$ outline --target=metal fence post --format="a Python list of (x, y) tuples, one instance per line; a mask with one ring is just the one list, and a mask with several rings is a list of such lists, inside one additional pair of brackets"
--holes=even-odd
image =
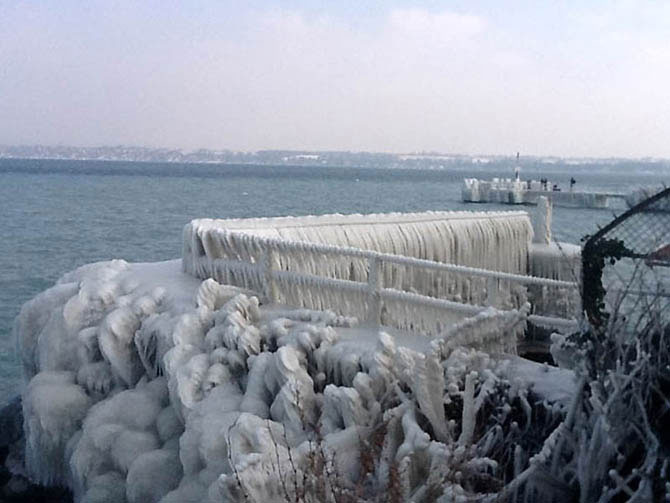
[(487, 296), (486, 301), (488, 306), (498, 307), (498, 284), (497, 280), (494, 276), (490, 276), (487, 280)]
[(262, 278), (264, 290), (264, 295), (268, 303), (278, 303), (279, 297), (275, 277), (274, 279), (273, 267), (276, 256), (276, 252), (271, 249), (266, 249), (262, 255)]
[(370, 302), (370, 310), (368, 313), (368, 322), (374, 325), (380, 325), (382, 308), (381, 296), (382, 282), (380, 276), (381, 262), (376, 256), (370, 256), (368, 259), (368, 266), (369, 270), (368, 279), (368, 286)]

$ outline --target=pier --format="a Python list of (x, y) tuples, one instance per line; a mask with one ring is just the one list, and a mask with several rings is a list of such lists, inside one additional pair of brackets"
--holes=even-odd
[(604, 209), (609, 207), (610, 200), (615, 199), (625, 200), (626, 194), (607, 192), (583, 191), (570, 190), (566, 191), (553, 189), (558, 186), (548, 181), (492, 178), (492, 180), (481, 180), (473, 178), (466, 178), (462, 190), (462, 202), (536, 205), (540, 197), (547, 197), (556, 207), (589, 208)]

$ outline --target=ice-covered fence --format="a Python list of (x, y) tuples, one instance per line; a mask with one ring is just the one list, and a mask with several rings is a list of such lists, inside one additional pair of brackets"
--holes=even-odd
[[(244, 239), (233, 236), (222, 238), (221, 229), (281, 241), (276, 246), (268, 242), (260, 247), (277, 249), (278, 269), (314, 276), (367, 283), (369, 271), (368, 258), (357, 253), (347, 253), (342, 249), (367, 250), (403, 257), (411, 257), (435, 263), (457, 264), (506, 272), (525, 274), (528, 266), (528, 244), (532, 232), (527, 214), (523, 212), (429, 212), (416, 214), (338, 215), (232, 220), (196, 220), (186, 227), (184, 257), (194, 257), (199, 264), (190, 264), (191, 259), (185, 258), (185, 270), (201, 275), (209, 273), (205, 271), (196, 272), (198, 267), (206, 267), (209, 259), (237, 260), (252, 264), (260, 260), (258, 253)], [(487, 296), (486, 279), (471, 276), (467, 271), (452, 271), (447, 275), (429, 267), (418, 268), (406, 261), (384, 260), (379, 272), (385, 287), (470, 304), (482, 304)], [(290, 243), (322, 244), (337, 247), (332, 252), (324, 253), (324, 249)], [(526, 298), (521, 298), (509, 304), (518, 307)], [(517, 298), (522, 292), (517, 291), (513, 293)]]
[[(525, 274), (527, 269), (528, 246), (532, 236), (532, 228), (527, 212), (516, 211), (512, 212), (439, 212), (338, 215), (217, 220), (207, 219), (197, 219), (187, 225), (187, 231), (196, 233), (209, 257), (218, 257), (221, 251), (212, 239), (219, 228), (252, 235), (278, 239), (284, 241), (322, 244), (373, 251), (446, 263), (451, 263), (520, 274)], [(185, 246), (190, 245), (191, 239), (184, 239)], [(185, 256), (190, 251), (185, 249)]]
[(553, 296), (558, 291), (576, 291), (575, 284), (525, 276), (529, 244), (532, 232), (526, 212), (467, 213), (463, 212), (432, 212), (416, 214), (398, 214), (231, 220), (195, 220), (185, 227), (183, 261), (185, 271), (202, 278), (212, 277), (223, 283), (238, 285), (264, 293), (266, 300), (316, 309), (330, 309), (374, 323), (433, 334), (439, 333), (453, 323), (480, 312), (485, 305), (517, 310), (526, 302), (528, 284), (543, 285), (542, 292)]

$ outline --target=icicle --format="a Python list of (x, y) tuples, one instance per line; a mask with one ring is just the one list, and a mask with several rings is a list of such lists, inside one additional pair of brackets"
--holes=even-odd
[(466, 375), (465, 382), (465, 387), (463, 395), (462, 428), (458, 441), (459, 446), (468, 447), (472, 442), (475, 425), (476, 413), (474, 399), (474, 386), (478, 376), (476, 371), (472, 371)]

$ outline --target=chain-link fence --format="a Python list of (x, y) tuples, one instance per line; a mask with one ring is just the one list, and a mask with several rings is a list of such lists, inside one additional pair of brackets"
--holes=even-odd
[(656, 322), (667, 323), (670, 318), (670, 189), (665, 189), (639, 203), (613, 221), (587, 240), (583, 250), (583, 297), (584, 309), (592, 324), (599, 327), (606, 323), (636, 332), (641, 321), (651, 319), (645, 315), (653, 311)]

